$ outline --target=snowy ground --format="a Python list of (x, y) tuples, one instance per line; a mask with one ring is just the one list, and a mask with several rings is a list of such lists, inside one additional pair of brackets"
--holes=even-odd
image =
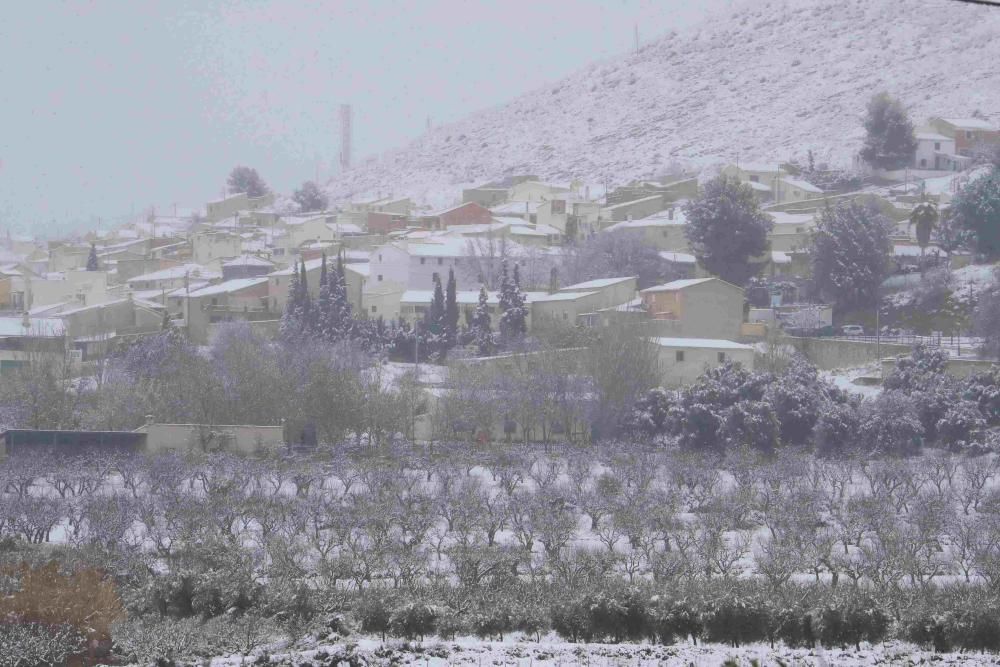
[[(311, 649), (291, 651), (278, 649), (271, 652), (272, 664), (305, 665), (329, 665), (335, 656), (347, 662), (349, 656), (355, 656), (355, 664), (388, 665), (413, 665), (417, 667), (443, 667), (449, 665), (532, 667), (536, 665), (553, 666), (586, 665), (592, 667), (649, 667), (667, 665), (718, 667), (732, 658), (742, 667), (756, 663), (761, 666), (786, 665), (800, 667), (855, 667), (881, 665), (999, 665), (997, 655), (934, 654), (911, 645), (893, 642), (871, 646), (862, 644), (862, 649), (790, 649), (779, 645), (773, 649), (766, 645), (754, 644), (736, 649), (716, 644), (694, 646), (688, 642), (667, 646), (647, 644), (571, 644), (548, 636), (539, 643), (512, 639), (504, 642), (486, 642), (470, 638), (447, 641), (429, 640), (422, 643), (408, 645), (402, 642), (383, 643), (370, 639), (338, 644), (321, 644)], [(250, 657), (228, 656), (211, 659), (210, 667), (231, 667), (252, 662)]]
[(881, 385), (863, 384), (855, 383), (858, 378), (880, 377), (879, 363), (872, 363), (862, 366), (820, 372), (821, 377), (832, 382), (837, 387), (847, 392), (868, 397), (877, 396), (882, 390)]

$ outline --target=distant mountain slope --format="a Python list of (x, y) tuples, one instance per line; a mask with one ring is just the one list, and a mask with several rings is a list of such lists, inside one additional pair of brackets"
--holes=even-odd
[(409, 195), (438, 204), (452, 201), (463, 186), (513, 173), (535, 173), (546, 179), (622, 182), (663, 172), (672, 160), (784, 159), (813, 150), (818, 162), (847, 165), (862, 139), (861, 117), (868, 98), (882, 88), (903, 100), (919, 124), (929, 115), (969, 116), (978, 110), (994, 121), (1000, 120), (1000, 9), (943, 0), (796, 0), (753, 3), (724, 13), (682, 35), (667, 34), (632, 55), (594, 64), (554, 84), (525, 94), (507, 104), (473, 114), (462, 121), (435, 128), (408, 145), (332, 179), (327, 188), (335, 200), (366, 193)]

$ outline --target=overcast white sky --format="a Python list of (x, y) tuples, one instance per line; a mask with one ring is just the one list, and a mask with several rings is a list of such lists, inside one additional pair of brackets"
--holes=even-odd
[(60, 229), (157, 205), (199, 206), (220, 194), (228, 171), (236, 164), (254, 165), (273, 188), (286, 192), (319, 173), (327, 177), (338, 153), (338, 104), (349, 101), (355, 108), (355, 156), (376, 153), (407, 142), (423, 131), (428, 115), (434, 124), (455, 120), (475, 110), (501, 103), (587, 64), (632, 49), (634, 24), (643, 42), (701, 20), (711, 8), (732, 4), (732, 0), (505, 0), (497, 3), (448, 0), (346, 2), (179, 0), (159, 2), (61, 2), (39, 1), (6, 3), (0, 25), (0, 226), (43, 233), (55, 223)]

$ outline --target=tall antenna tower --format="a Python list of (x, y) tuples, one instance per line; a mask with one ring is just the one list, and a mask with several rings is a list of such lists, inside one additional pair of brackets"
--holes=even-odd
[(634, 25), (634, 46), (636, 54), (638, 54), (640, 45), (639, 40), (639, 31), (638, 24), (637, 21)]
[(340, 164), (343, 171), (347, 170), (351, 167), (352, 149), (352, 109), (350, 104), (341, 104), (340, 109), (341, 141)]

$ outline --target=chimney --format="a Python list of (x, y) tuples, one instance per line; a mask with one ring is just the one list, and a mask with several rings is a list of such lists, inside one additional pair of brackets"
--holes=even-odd
[(673, 221), (674, 217), (674, 209), (675, 208), (671, 207), (668, 210), (668, 219)]
[(154, 424), (154, 415), (150, 414), (146, 414), (148, 415), (145, 415), (145, 424), (148, 426)]
[(584, 197), (588, 202), (590, 199), (590, 186), (588, 185), (586, 186), (585, 187), (585, 192)]

